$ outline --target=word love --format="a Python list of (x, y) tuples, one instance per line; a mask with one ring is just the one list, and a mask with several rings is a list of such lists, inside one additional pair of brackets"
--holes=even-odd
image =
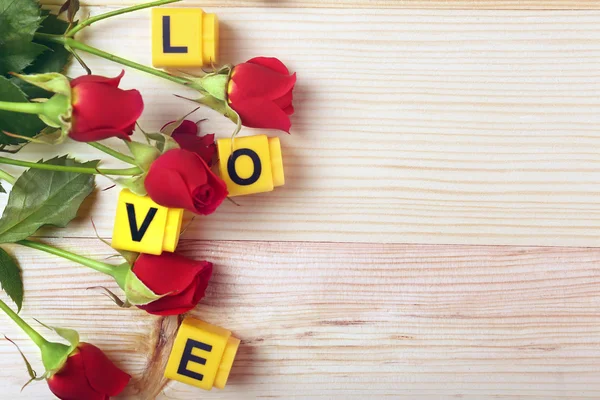
[(220, 389), (225, 387), (241, 340), (232, 336), (231, 332), (223, 328), (209, 324), (203, 321), (187, 317), (180, 327), (171, 352), (164, 375), (167, 379), (171, 379), (207, 390), (211, 390), (213, 386)]
[(199, 67), (218, 63), (219, 24), (216, 14), (206, 14), (203, 10), (195, 8), (152, 8), (152, 64), (158, 68), (193, 67)]
[[(174, 252), (178, 244), (183, 216), (183, 209), (172, 209), (157, 204), (148, 196), (137, 196), (125, 188), (119, 195), (111, 246), (116, 249), (155, 255), (160, 255), (163, 251)], [(279, 138), (258, 135), (235, 138), (232, 149), (231, 139), (217, 139), (220, 177), (226, 184), (230, 197), (273, 191), (275, 187), (284, 185), (285, 181), (281, 148)]]

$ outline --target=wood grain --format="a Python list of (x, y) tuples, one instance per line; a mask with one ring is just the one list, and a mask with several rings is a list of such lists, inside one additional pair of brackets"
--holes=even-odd
[[(236, 63), (261, 54), (278, 56), (298, 73), (292, 135), (281, 134), (287, 185), (271, 193), (236, 198), (241, 207), (226, 203), (213, 215), (195, 220), (185, 237), (212, 240), (254, 240), (600, 246), (600, 136), (597, 131), (600, 120), (600, 11), (472, 11), (232, 8), (214, 8), (222, 22), (222, 61)], [(86, 31), (86, 42), (146, 64), (150, 64), (148, 12), (144, 11), (100, 23)], [(173, 93), (194, 97), (194, 93), (139, 72), (128, 70), (123, 86), (140, 88), (147, 104), (140, 124), (149, 131), (194, 109), (194, 103), (172, 97)], [(53, 235), (93, 237), (89, 216), (95, 219), (102, 237), (111, 238), (118, 189), (98, 193), (92, 207), (75, 227)], [(195, 114), (195, 118), (209, 117), (202, 129), (227, 138), (233, 129), (230, 121), (203, 109)], [(84, 57), (96, 73), (116, 75), (121, 67), (93, 57)], [(84, 144), (59, 147), (57, 153), (71, 152), (83, 159), (103, 156)], [(35, 160), (48, 155), (48, 147), (32, 146), (23, 154)], [(91, 7), (92, 15), (112, 8)], [(100, 189), (110, 186), (108, 181), (100, 181)], [(246, 128), (242, 134), (260, 133)], [(83, 71), (74, 66), (73, 75)]]
[[(220, 1), (214, 0), (185, 0), (181, 4), (186, 6), (217, 7), (258, 7), (299, 8), (312, 7), (321, 8), (383, 8), (416, 9), (508, 9), (524, 10), (531, 9), (549, 10), (600, 9), (600, 1), (596, 0), (324, 0), (320, 1), (314, 0), (224, 0)], [(136, 0), (88, 0), (81, 3), (90, 6), (117, 5), (130, 5), (141, 4)], [(64, 0), (42, 0), (44, 4), (62, 5)]]
[[(170, 381), (160, 392), (161, 361), (168, 353), (177, 319), (163, 320), (136, 310), (120, 310), (100, 294), (84, 288), (101, 284), (118, 291), (117, 287), (101, 275), (52, 256), (22, 248), (11, 248), (22, 264), (28, 292), (22, 315), (28, 318), (37, 317), (49, 324), (67, 326), (80, 330), (83, 339), (103, 347), (114, 361), (135, 377), (123, 399), (185, 399), (314, 398), (481, 399), (589, 399), (600, 397), (600, 316), (597, 311), (600, 306), (600, 250), (585, 248), (556, 248), (259, 242), (206, 242), (186, 240), (179, 247), (184, 254), (199, 259), (211, 259), (215, 264), (215, 273), (206, 298), (192, 314), (232, 330), (243, 342), (226, 390), (208, 393)], [(3, 399), (49, 399), (45, 383), (32, 384), (19, 396), (20, 385), (26, 380), (26, 372), (17, 352), (7, 341), (0, 344), (0, 379)], [(100, 259), (113, 252), (96, 240), (51, 240), (50, 243), (77, 250)], [(17, 342), (38, 368), (40, 359), (28, 340), (4, 317), (0, 316), (2, 331)]]

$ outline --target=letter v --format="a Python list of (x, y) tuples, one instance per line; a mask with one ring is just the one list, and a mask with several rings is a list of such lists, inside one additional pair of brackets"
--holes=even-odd
[(138, 230), (137, 221), (134, 205), (131, 203), (126, 203), (127, 211), (131, 234), (132, 240), (136, 242), (140, 242), (148, 229), (158, 210), (158, 209), (154, 207), (150, 208), (142, 224)]

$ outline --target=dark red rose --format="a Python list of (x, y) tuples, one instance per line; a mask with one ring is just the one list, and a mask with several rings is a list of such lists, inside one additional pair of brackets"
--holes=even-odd
[(68, 358), (60, 370), (47, 380), (50, 389), (56, 396), (62, 400), (107, 400), (112, 396), (117, 396), (122, 392), (130, 380), (130, 376), (115, 366), (100, 349), (90, 344), (81, 342), (75, 351)]
[(254, 128), (277, 129), (289, 132), (291, 125), (289, 117), (294, 111), (292, 103), (293, 97), (292, 92), (296, 82), (296, 73), (290, 75), (286, 66), (278, 58), (257, 57), (234, 67), (227, 90), (229, 104), (231, 108), (237, 112), (241, 119), (243, 125)]
[[(179, 145), (183, 149), (196, 153), (210, 166), (212, 165), (213, 159), (216, 152), (216, 146), (214, 138), (215, 134), (209, 134), (201, 136), (198, 136), (199, 131), (197, 123), (189, 120), (185, 120), (172, 132), (172, 137)], [(163, 126), (162, 130), (177, 121), (171, 121)]]
[(142, 113), (144, 105), (140, 92), (136, 90), (124, 90), (117, 88), (125, 72), (123, 70), (120, 75), (114, 78), (110, 78), (94, 75), (87, 75), (79, 77), (71, 81), (73, 110), (72, 119), (72, 127), (68, 136), (77, 141), (86, 142), (96, 141), (112, 137), (117, 137), (128, 140), (134, 129), (136, 122)]
[(195, 261), (177, 254), (164, 252), (160, 255), (141, 254), (134, 264), (132, 271), (144, 284), (156, 294), (165, 296), (146, 305), (137, 306), (151, 314), (160, 315), (178, 315), (193, 309), (204, 296), (207, 286), (212, 274), (212, 263), (205, 261)]
[(145, 179), (144, 184), (149, 196), (157, 203), (163, 206), (171, 208), (183, 208), (197, 214), (206, 215), (213, 213), (226, 197), (228, 193), (225, 182), (214, 174), (203, 159), (195, 153), (181, 149), (174, 149), (166, 152), (153, 162)]

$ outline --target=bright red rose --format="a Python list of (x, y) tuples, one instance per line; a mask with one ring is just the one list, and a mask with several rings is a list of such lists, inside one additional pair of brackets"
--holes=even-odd
[(257, 57), (234, 67), (227, 89), (229, 106), (239, 114), (243, 125), (254, 128), (277, 129), (289, 132), (291, 125), (289, 117), (294, 111), (292, 103), (293, 97), (292, 92), (296, 82), (296, 73), (290, 75), (286, 66), (278, 58)]
[(87, 142), (97, 141), (111, 137), (117, 137), (128, 140), (135, 127), (135, 123), (142, 113), (144, 105), (141, 95), (138, 90), (124, 90), (117, 88), (125, 72), (123, 70), (120, 75), (114, 78), (109, 78), (93, 75), (81, 76), (71, 81), (73, 110), (72, 119), (72, 127), (68, 135), (76, 141)]
[(130, 380), (130, 376), (115, 366), (100, 349), (90, 344), (81, 342), (74, 352), (68, 358), (60, 370), (47, 380), (50, 389), (56, 396), (62, 400), (107, 400), (112, 396), (117, 396), (122, 392)]
[[(172, 132), (172, 137), (179, 145), (183, 149), (196, 153), (210, 166), (212, 165), (213, 159), (216, 152), (216, 146), (214, 138), (215, 134), (209, 134), (201, 136), (198, 136), (199, 130), (197, 123), (189, 120), (185, 120)], [(161, 131), (170, 125), (177, 121), (171, 121), (162, 127)]]
[(171, 208), (183, 208), (197, 214), (206, 215), (213, 213), (228, 195), (225, 182), (213, 173), (203, 159), (195, 153), (181, 149), (174, 149), (166, 152), (153, 162), (145, 179), (144, 184), (149, 196), (157, 203), (163, 206)]
[(132, 271), (144, 284), (156, 294), (165, 296), (146, 305), (137, 306), (151, 314), (160, 315), (178, 315), (193, 309), (204, 296), (207, 286), (212, 274), (212, 263), (205, 261), (195, 261), (177, 254), (165, 252), (158, 256), (145, 254), (141, 254), (134, 264)]

